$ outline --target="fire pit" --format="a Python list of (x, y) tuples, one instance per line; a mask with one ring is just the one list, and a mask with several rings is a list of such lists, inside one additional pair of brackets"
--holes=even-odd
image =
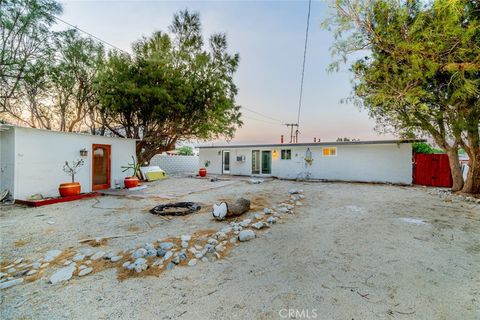
[(176, 203), (169, 203), (161, 205), (156, 206), (150, 210), (150, 213), (165, 216), (182, 216), (193, 213), (201, 209), (201, 207), (198, 203), (192, 202), (178, 202)]

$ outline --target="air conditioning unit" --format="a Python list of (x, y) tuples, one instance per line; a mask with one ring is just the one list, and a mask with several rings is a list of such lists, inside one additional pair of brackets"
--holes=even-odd
[(241, 155), (236, 157), (236, 161), (241, 162), (245, 162), (246, 160), (246, 159), (245, 155)]

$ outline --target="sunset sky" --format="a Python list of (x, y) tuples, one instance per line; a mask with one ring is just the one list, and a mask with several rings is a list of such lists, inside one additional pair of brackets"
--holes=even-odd
[[(237, 100), (238, 104), (262, 114), (267, 117), (242, 109), (244, 125), (237, 133), (233, 143), (278, 142), (281, 134), (289, 137), (289, 131), (282, 123), (296, 122), (300, 84), (301, 71), (308, 1), (201, 1), (188, 2), (138, 1), (62, 1), (64, 11), (61, 18), (130, 53), (131, 43), (143, 36), (147, 36), (156, 30), (166, 30), (172, 19), (173, 13), (186, 8), (200, 13), (205, 37), (214, 32), (226, 32), (230, 50), (240, 54), (240, 64), (235, 79), (239, 89)], [(323, 141), (330, 141), (340, 137), (359, 138), (363, 140), (374, 139), (388, 139), (392, 136), (379, 135), (373, 131), (375, 123), (369, 119), (367, 113), (350, 104), (342, 104), (340, 100), (349, 96), (351, 91), (350, 74), (346, 65), (337, 73), (327, 73), (327, 66), (333, 59), (329, 51), (333, 38), (331, 33), (320, 28), (320, 23), (329, 11), (325, 2), (313, 1), (311, 15), (302, 111), (300, 119), (300, 142), (310, 142), (317, 136)], [(58, 24), (57, 29), (64, 29), (66, 25)]]

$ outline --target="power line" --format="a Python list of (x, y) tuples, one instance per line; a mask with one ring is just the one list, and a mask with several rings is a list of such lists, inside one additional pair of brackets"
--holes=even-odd
[(282, 123), (284, 122), (280, 120), (266, 115), (256, 111), (243, 106), (242, 105), (242, 109), (244, 109), (256, 114), (272, 120), (277, 121)]
[(91, 37), (111, 47), (128, 55), (130, 55), (131, 54), (122, 49), (90, 33), (68, 22), (56, 16), (53, 16), (54, 18), (63, 23), (81, 32), (86, 34)]
[(297, 117), (297, 126), (298, 128), (300, 117), (300, 115), (302, 103), (303, 90), (304, 78), (305, 70), (306, 56), (308, 40), (309, 26), (310, 17), (311, 11), (311, 0), (309, 0), (307, 20), (305, 37), (304, 48), (303, 61), (301, 79), (300, 94), (299, 99), (299, 103)]
[(263, 120), (264, 119), (259, 119), (247, 116), (242, 114), (242, 116), (248, 119), (262, 122), (270, 124), (279, 125), (284, 125), (281, 123), (271, 121)]

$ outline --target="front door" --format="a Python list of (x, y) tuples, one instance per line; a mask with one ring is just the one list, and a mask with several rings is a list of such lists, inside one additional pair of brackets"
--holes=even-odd
[(230, 173), (230, 151), (223, 151), (223, 164), (222, 168), (223, 173), (228, 174)]
[(271, 162), (272, 158), (271, 155), (271, 151), (262, 151), (261, 172), (263, 174), (271, 174)]
[(92, 144), (92, 190), (97, 190), (106, 189), (110, 188), (111, 183), (110, 181), (111, 161), (110, 157), (111, 149), (111, 145), (96, 144)]

